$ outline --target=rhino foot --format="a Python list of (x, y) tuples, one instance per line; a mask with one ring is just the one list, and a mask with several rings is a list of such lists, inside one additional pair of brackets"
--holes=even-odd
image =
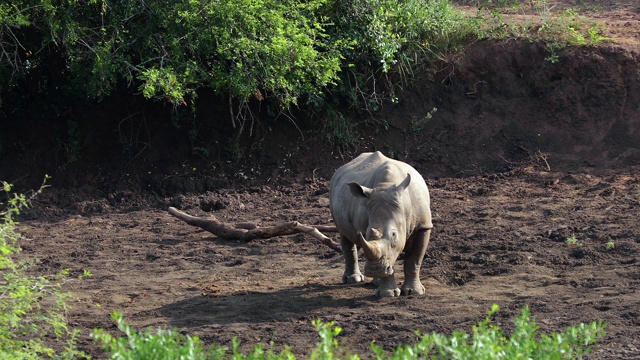
[(401, 294), (404, 295), (420, 295), (424, 294), (426, 290), (424, 286), (419, 281), (416, 282), (411, 284), (404, 283), (401, 289)]
[(378, 285), (375, 294), (380, 297), (391, 297), (400, 296), (401, 290), (397, 287), (397, 283), (395, 277), (396, 276), (392, 276), (383, 278), (378, 278), (374, 279), (374, 284)]
[(383, 297), (393, 297), (400, 296), (401, 292), (402, 291), (398, 288), (392, 289), (383, 289), (379, 288), (375, 291), (376, 296)]
[(352, 284), (359, 283), (365, 280), (365, 278), (363, 274), (359, 272), (356, 272), (352, 274), (344, 274), (342, 279), (343, 283), (348, 284)]

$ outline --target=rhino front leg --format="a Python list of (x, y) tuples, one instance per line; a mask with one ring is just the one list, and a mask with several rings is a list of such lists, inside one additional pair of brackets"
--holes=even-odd
[(431, 229), (427, 229), (425, 230), (420, 230), (412, 236), (414, 236), (412, 246), (407, 253), (404, 264), (405, 281), (401, 288), (402, 295), (419, 295), (424, 294), (425, 288), (422, 284), (420, 278), (420, 270), (425, 253), (429, 243)]
[(356, 245), (343, 236), (340, 236), (341, 243), (341, 247), (344, 255), (345, 261), (345, 270), (342, 279), (343, 283), (358, 283), (364, 281), (365, 277), (361, 272), (359, 268), (358, 260), (357, 249)]

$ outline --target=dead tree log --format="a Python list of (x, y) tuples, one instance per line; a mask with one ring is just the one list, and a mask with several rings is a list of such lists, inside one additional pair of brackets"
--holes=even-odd
[(322, 233), (321, 231), (328, 232), (337, 232), (336, 226), (315, 226), (302, 224), (296, 221), (290, 222), (268, 227), (259, 227), (255, 224), (249, 223), (228, 224), (221, 222), (214, 217), (208, 219), (192, 216), (180, 211), (173, 207), (169, 207), (168, 212), (189, 225), (201, 228), (221, 238), (237, 240), (248, 242), (258, 238), (262, 239), (299, 233), (307, 234), (317, 239), (323, 244), (338, 252), (342, 252), (340, 246)]

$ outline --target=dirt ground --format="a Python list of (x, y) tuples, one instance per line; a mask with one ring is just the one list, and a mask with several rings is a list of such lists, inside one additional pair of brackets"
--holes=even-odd
[[(47, 273), (69, 267), (75, 275), (88, 268), (95, 276), (70, 283), (67, 288), (77, 297), (70, 315), (71, 324), (86, 331), (96, 327), (112, 329), (109, 313), (120, 310), (134, 326), (170, 326), (201, 337), (206, 343), (228, 344), (235, 335), (245, 344), (274, 342), (276, 346), (293, 345), (296, 354), (308, 354), (317, 339), (310, 322), (317, 318), (335, 322), (345, 330), (338, 339), (352, 351), (367, 356), (371, 340), (387, 349), (415, 339), (414, 331), (451, 333), (455, 329), (468, 331), (494, 302), (502, 307), (494, 322), (508, 329), (523, 306), (528, 305), (545, 333), (583, 322), (602, 320), (608, 323), (607, 335), (592, 358), (640, 358), (640, 265), (637, 260), (640, 252), (640, 178), (635, 167), (625, 171), (607, 172), (598, 175), (524, 170), (500, 175), (430, 180), (435, 228), (421, 274), (427, 290), (424, 296), (376, 299), (373, 285), (341, 285), (343, 257), (314, 239), (300, 235), (253, 241), (249, 243), (214, 238), (210, 233), (188, 226), (155, 205), (132, 211), (113, 211), (87, 216), (76, 215), (23, 222), (24, 234), (33, 241), (24, 245), (25, 252), (41, 257), (40, 271)], [(276, 187), (267, 186), (242, 189), (228, 189), (164, 200), (166, 206), (178, 204), (189, 213), (208, 216), (200, 207), (214, 207), (217, 219), (232, 222), (250, 221), (265, 225), (295, 220), (310, 224), (330, 223), (326, 180)], [(578, 247), (567, 246), (566, 239), (573, 235), (578, 241)], [(82, 346), (95, 350), (95, 345), (83, 338)], [(47, 198), (39, 206), (46, 208)]]
[[(117, 334), (109, 314), (119, 310), (135, 327), (175, 327), (210, 343), (227, 344), (237, 336), (245, 346), (273, 342), (278, 350), (288, 343), (297, 355), (308, 355), (318, 339), (311, 320), (334, 321), (344, 329), (338, 340), (352, 352), (368, 357), (372, 341), (388, 350), (416, 339), (415, 330), (425, 333), (472, 329), (494, 302), (502, 308), (493, 321), (508, 330), (522, 307), (528, 304), (542, 331), (548, 333), (581, 323), (603, 320), (608, 323), (607, 334), (589, 359), (640, 359), (640, 116), (639, 64), (640, 9), (635, 1), (580, 1), (559, 4), (578, 6), (583, 13), (604, 23), (619, 41), (561, 53), (558, 65), (546, 62), (540, 46), (510, 42), (470, 48), (465, 57), (446, 62), (435, 80), (415, 88), (412, 100), (384, 112), (390, 124), (389, 133), (362, 135), (360, 150), (378, 149), (412, 164), (424, 175), (431, 192), (434, 229), (421, 274), (426, 295), (377, 299), (372, 284), (342, 285), (343, 256), (309, 236), (297, 235), (247, 242), (221, 239), (170, 216), (166, 210), (171, 205), (195, 216), (214, 216), (223, 221), (272, 225), (294, 220), (309, 224), (330, 224), (327, 184), (333, 170), (356, 153), (334, 152), (307, 140), (293, 144), (281, 139), (271, 145), (286, 147), (286, 161), (274, 161), (265, 155), (255, 166), (263, 175), (252, 177), (254, 166), (245, 165), (216, 176), (196, 175), (196, 165), (180, 161), (148, 163), (121, 172), (102, 170), (91, 176), (61, 168), (51, 187), (38, 198), (21, 223), (24, 254), (42, 259), (35, 270), (48, 275), (69, 267), (73, 276), (90, 269), (93, 277), (69, 281), (64, 287), (74, 295), (68, 321), (82, 332), (80, 347), (99, 359), (105, 356), (88, 336), (92, 328), (103, 328)], [(435, 105), (439, 108), (427, 130), (421, 133), (401, 131)], [(98, 169), (99, 159), (94, 161), (87, 169)], [(575, 236), (575, 246), (565, 242)], [(395, 267), (401, 273), (401, 258)]]

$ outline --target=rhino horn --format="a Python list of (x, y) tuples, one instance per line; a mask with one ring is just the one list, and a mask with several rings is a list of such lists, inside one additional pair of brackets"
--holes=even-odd
[(370, 242), (365, 239), (361, 232), (358, 235), (360, 243), (360, 246), (363, 250), (366, 258), (370, 261), (375, 261), (381, 258), (382, 254), (377, 242), (373, 241)]

